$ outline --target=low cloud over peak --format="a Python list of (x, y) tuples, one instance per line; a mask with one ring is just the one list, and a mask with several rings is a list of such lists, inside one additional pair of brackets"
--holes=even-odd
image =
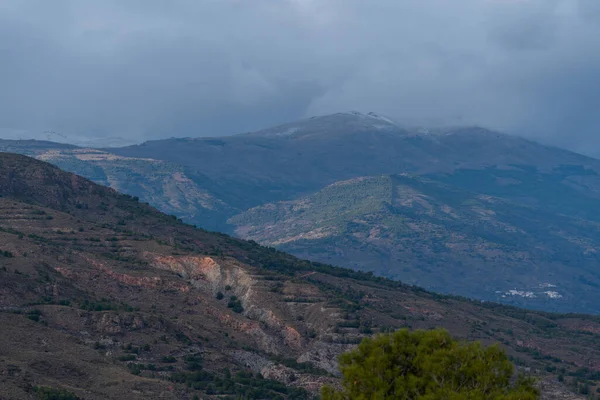
[(229, 134), (259, 129), (312, 115), (349, 110), (374, 110), (398, 120), (424, 123), (475, 124), (519, 134), (593, 154), (600, 145), (596, 132), (600, 123), (600, 9), (596, 0), (483, 0), (445, 1), (279, 0), (127, 1), (20, 1), (0, 0), (0, 129), (18, 131), (58, 131), (70, 135), (125, 137), (131, 139)]

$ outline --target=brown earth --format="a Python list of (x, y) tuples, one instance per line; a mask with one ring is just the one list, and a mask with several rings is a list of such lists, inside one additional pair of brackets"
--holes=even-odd
[(594, 390), (600, 367), (600, 318), (584, 316), (550, 314), (438, 295), (367, 274), (296, 259), (284, 253), (223, 235), (196, 229), (131, 198), (31, 158), (0, 153), (0, 255), (0, 398), (33, 399), (36, 386), (62, 387), (85, 399), (184, 399), (232, 396), (243, 393), (251, 398), (310, 398), (323, 384), (337, 382), (336, 356), (368, 335), (401, 327), (418, 328), (446, 327), (457, 337), (501, 344), (520, 366), (543, 379), (546, 398), (573, 398), (557, 380), (559, 374), (570, 388), (587, 383)]

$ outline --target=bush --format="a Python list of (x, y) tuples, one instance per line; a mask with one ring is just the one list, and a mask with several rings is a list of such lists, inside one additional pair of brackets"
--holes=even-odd
[(36, 398), (40, 400), (81, 400), (76, 395), (64, 389), (59, 389), (48, 387), (41, 387), (37, 386), (33, 388), (36, 394)]
[(228, 307), (232, 309), (232, 311), (233, 311), (237, 313), (242, 313), (244, 310), (241, 301), (235, 296), (231, 296), (229, 301), (228, 303)]
[(39, 322), (41, 315), (41, 311), (37, 309), (36, 309), (29, 311), (27, 314), (27, 318), (33, 321), (38, 322)]
[(390, 334), (383, 334), (363, 340), (356, 350), (343, 354), (340, 358), (340, 369), (343, 375), (342, 390), (338, 391), (331, 387), (323, 387), (322, 400), (363, 399), (411, 399), (528, 400), (539, 399), (539, 393), (533, 386), (531, 380), (520, 377), (515, 384), (511, 384), (514, 368), (503, 351), (498, 346), (484, 347), (478, 342), (466, 343), (455, 341), (446, 330), (419, 331), (411, 332), (407, 328)]

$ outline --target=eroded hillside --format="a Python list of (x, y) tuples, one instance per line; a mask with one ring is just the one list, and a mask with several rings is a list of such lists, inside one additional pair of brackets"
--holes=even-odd
[[(600, 312), (596, 300), (600, 279), (595, 271), (598, 260), (597, 249), (600, 245), (600, 225), (597, 218), (598, 200), (580, 193), (577, 187), (574, 170), (567, 175), (535, 173), (515, 167), (505, 169), (461, 170), (448, 174), (423, 177), (404, 174), (358, 178), (333, 184), (314, 194), (298, 200), (274, 203), (254, 208), (229, 220), (237, 227), (235, 234), (313, 260), (372, 272), (438, 291), (556, 311)], [(580, 175), (589, 175), (591, 171), (581, 170)]]
[(311, 398), (324, 382), (336, 383), (336, 356), (366, 335), (401, 327), (426, 328), (443, 325), (458, 337), (502, 343), (517, 363), (542, 376), (545, 387), (565, 398), (563, 385), (556, 381), (558, 376), (572, 388), (585, 383), (593, 389), (597, 377), (600, 337), (600, 319), (585, 316), (547, 314), (441, 296), (363, 273), (307, 262), (256, 244), (196, 229), (133, 199), (34, 159), (10, 154), (0, 154), (0, 303), (3, 340), (0, 345), (0, 384), (4, 397), (27, 400), (38, 387), (64, 388), (85, 399), (128, 398), (181, 398), (246, 395), (250, 398)]

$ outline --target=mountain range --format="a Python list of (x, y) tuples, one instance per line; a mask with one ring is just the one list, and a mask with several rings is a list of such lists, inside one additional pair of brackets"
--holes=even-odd
[(350, 112), (316, 117), (264, 130), (225, 137), (165, 139), (119, 148), (92, 149), (39, 141), (0, 141), (0, 149), (32, 156), (126, 193), (197, 226), (246, 238), (312, 260), (371, 272), (431, 290), (550, 311), (599, 313), (600, 276), (597, 270), (598, 261), (600, 185), (600, 160), (478, 127), (423, 129), (407, 127), (373, 113)]
[(458, 338), (501, 344), (520, 368), (539, 377), (544, 399), (580, 399), (567, 388), (589, 394), (599, 385), (600, 318), (591, 316), (530, 311), (515, 307), (437, 294), (368, 273), (307, 261), (259, 244), (196, 228), (126, 195), (38, 160), (21, 155), (0, 152), (0, 323), (3, 329), (0, 344), (0, 398), (12, 399), (49, 398), (114, 399), (193, 398), (311, 399), (324, 383), (337, 384), (339, 376), (335, 357), (368, 335), (402, 327), (419, 328), (445, 327)]

